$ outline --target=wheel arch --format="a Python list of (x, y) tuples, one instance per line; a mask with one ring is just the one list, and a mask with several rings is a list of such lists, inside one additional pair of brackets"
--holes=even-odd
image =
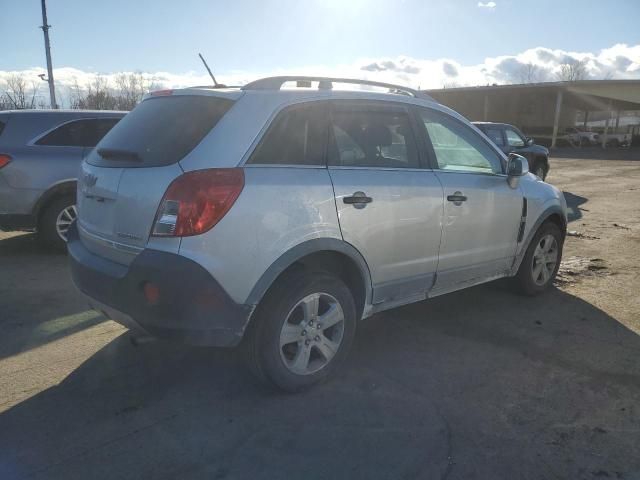
[(515, 258), (511, 271), (512, 276), (517, 272), (520, 265), (533, 238), (540, 227), (547, 222), (552, 222), (558, 226), (561, 231), (563, 242), (566, 236), (567, 224), (565, 215), (560, 205), (552, 205), (545, 209), (538, 217), (523, 242), (518, 253)]
[(258, 305), (262, 299), (276, 282), (286, 273), (299, 268), (308, 268), (327, 271), (341, 278), (353, 293), (359, 319), (364, 315), (366, 305), (371, 304), (372, 290), (371, 276), (368, 265), (358, 250), (350, 244), (338, 239), (323, 238), (310, 240), (297, 245), (282, 255), (265, 271), (251, 291), (245, 303), (252, 305)]
[(33, 214), (36, 219), (36, 224), (40, 222), (40, 217), (45, 207), (56, 198), (65, 195), (73, 195), (75, 198), (77, 185), (77, 180), (64, 180), (48, 188), (40, 197), (34, 206), (33, 210)]

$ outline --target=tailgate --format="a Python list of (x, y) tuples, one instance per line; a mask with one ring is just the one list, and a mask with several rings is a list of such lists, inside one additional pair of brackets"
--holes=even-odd
[(92, 252), (121, 264), (128, 265), (145, 246), (148, 240), (159, 204), (167, 188), (173, 179), (182, 174), (181, 168), (176, 164), (163, 167), (143, 168), (113, 168), (99, 167), (83, 162), (81, 175), (78, 184), (78, 193), (77, 198), (79, 235), (86, 247)]
[(218, 96), (191, 94), (183, 92), (175, 94), (171, 92), (145, 99), (130, 113), (125, 116), (99, 143), (82, 164), (82, 169), (78, 184), (78, 228), (80, 237), (87, 248), (94, 253), (127, 266), (147, 244), (160, 203), (170, 183), (184, 172), (178, 162), (192, 151), (216, 125), (234, 103), (231, 99)]

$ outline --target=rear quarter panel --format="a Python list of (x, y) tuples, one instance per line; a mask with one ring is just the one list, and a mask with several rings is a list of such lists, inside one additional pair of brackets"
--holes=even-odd
[(208, 232), (202, 235), (183, 238), (180, 247), (180, 254), (197, 262), (207, 269), (237, 303), (245, 303), (251, 291), (262, 275), (279, 257), (295, 246), (305, 241), (318, 238), (332, 238), (342, 240), (337, 216), (333, 189), (327, 168), (281, 167), (268, 167), (248, 166), (244, 168), (245, 186), (237, 201), (223, 219)]

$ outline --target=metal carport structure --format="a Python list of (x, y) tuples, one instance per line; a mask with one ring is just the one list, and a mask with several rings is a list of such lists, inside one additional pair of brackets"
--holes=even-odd
[[(433, 98), (466, 116), (473, 121), (492, 121), (510, 123), (518, 126), (526, 133), (537, 138), (546, 138), (552, 147), (556, 146), (559, 132), (564, 128), (578, 125), (578, 118), (585, 128), (591, 119), (599, 117), (605, 120), (604, 134), (608, 132), (609, 128), (618, 129), (622, 111), (640, 111), (640, 80), (585, 80), (569, 82), (550, 82), (530, 84), (496, 85), (472, 87), (446, 88), (427, 91)], [(634, 132), (640, 133), (640, 124), (637, 128), (629, 127)]]

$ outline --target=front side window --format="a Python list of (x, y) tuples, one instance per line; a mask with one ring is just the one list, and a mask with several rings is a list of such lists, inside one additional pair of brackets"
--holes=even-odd
[(332, 141), (329, 146), (328, 164), (338, 166), (349, 166), (379, 168), (419, 168), (419, 158), (408, 112), (403, 108), (374, 105), (369, 106), (363, 105), (335, 105), (331, 114), (331, 126), (330, 130)]
[(324, 147), (327, 135), (327, 107), (325, 103), (315, 102), (314, 103), (291, 107), (281, 112), (275, 119), (262, 140), (247, 163), (252, 164), (309, 165), (324, 165)]
[(512, 147), (523, 147), (525, 144), (524, 139), (516, 132), (512, 129), (508, 128), (505, 131), (508, 145)]
[(460, 171), (476, 173), (502, 173), (502, 162), (498, 155), (479, 135), (470, 128), (448, 115), (428, 109), (420, 109), (420, 116), (433, 149), (439, 169), (443, 170)]
[(59, 126), (37, 141), (35, 145), (50, 146), (89, 147), (95, 147), (102, 138), (120, 119), (115, 118), (108, 118), (104, 119), (84, 119), (68, 122)]

